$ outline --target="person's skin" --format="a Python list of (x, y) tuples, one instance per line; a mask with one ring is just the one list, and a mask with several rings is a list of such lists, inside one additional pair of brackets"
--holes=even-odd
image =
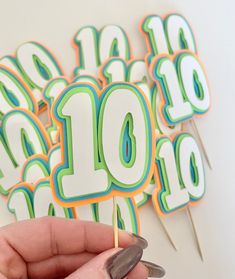
[(39, 279), (63, 278), (74, 279), (120, 279), (124, 278), (128, 275), (128, 279), (145, 279), (149, 276), (154, 277), (162, 277), (164, 274), (164, 270), (158, 266), (148, 262), (140, 262), (143, 250), (147, 246), (147, 242), (142, 238), (127, 233), (123, 231), (119, 231), (119, 240), (120, 248), (113, 250), (113, 228), (106, 225), (96, 223), (52, 217), (46, 217), (27, 221), (19, 222), (0, 228), (0, 279), (22, 279), (26, 278)]

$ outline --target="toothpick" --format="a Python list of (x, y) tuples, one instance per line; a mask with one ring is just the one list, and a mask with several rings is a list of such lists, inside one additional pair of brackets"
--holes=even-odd
[[(193, 230), (193, 231), (195, 238), (197, 246), (197, 247), (201, 260), (204, 261), (202, 252), (199, 239), (198, 236), (195, 223), (194, 222), (191, 212), (190, 208), (191, 207), (187, 206), (187, 211)], [(194, 120), (192, 119), (191, 118), (190, 123), (195, 133), (196, 133), (199, 140), (205, 157), (209, 166), (211, 170), (212, 169), (211, 166), (207, 153), (202, 140), (201, 138), (198, 130)], [(185, 123), (182, 123), (182, 129), (183, 131), (186, 127)]]
[(209, 157), (208, 155), (202, 139), (199, 132), (195, 122), (192, 118), (190, 121), (190, 123), (191, 125), (198, 138), (199, 141), (203, 152), (208, 165), (211, 170), (212, 170), (212, 167), (210, 162)]
[(158, 217), (161, 225), (168, 239), (172, 246), (175, 250), (176, 252), (177, 250), (177, 248), (172, 238), (165, 225), (162, 219), (159, 215), (158, 213), (157, 215)]
[(182, 132), (183, 131), (187, 130), (186, 123), (184, 122), (182, 122), (181, 127)]
[(117, 248), (118, 248), (119, 244), (118, 228), (118, 222), (117, 217), (118, 219), (117, 212), (117, 205), (116, 198), (117, 197), (113, 196), (113, 215), (114, 223), (113, 221), (114, 233), (114, 247)]
[(197, 246), (197, 247), (201, 260), (204, 261), (202, 252), (199, 239), (198, 236), (195, 224), (192, 216), (191, 211), (189, 206), (187, 206), (187, 212), (192, 225), (193, 230)]

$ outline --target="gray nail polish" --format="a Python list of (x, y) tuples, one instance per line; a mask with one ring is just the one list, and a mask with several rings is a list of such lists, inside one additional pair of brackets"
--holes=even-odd
[(154, 263), (145, 261), (141, 261), (142, 264), (147, 268), (149, 273), (148, 277), (153, 278), (160, 278), (164, 276), (165, 275), (165, 271), (162, 267), (155, 264)]
[(122, 250), (115, 254), (107, 260), (105, 267), (111, 279), (121, 279), (125, 278), (128, 273), (133, 270), (133, 268), (137, 265), (141, 258), (143, 253), (143, 249), (137, 245), (133, 245), (126, 248)]
[(147, 240), (140, 236), (136, 234), (132, 233), (131, 232), (131, 236), (135, 238), (136, 242), (136, 245), (140, 246), (142, 249), (146, 249), (148, 247), (148, 243)]

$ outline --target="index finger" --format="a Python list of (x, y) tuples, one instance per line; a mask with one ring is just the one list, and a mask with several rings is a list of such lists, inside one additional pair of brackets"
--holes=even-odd
[[(0, 234), (15, 251), (27, 262), (38, 262), (52, 257), (56, 255), (61, 255), (78, 254), (86, 251), (92, 253), (99, 253), (111, 248), (114, 246), (113, 227), (102, 224), (84, 221), (52, 217), (45, 217), (41, 218), (19, 222), (0, 229)], [(142, 242), (142, 246), (146, 246), (147, 242), (131, 235), (123, 231), (119, 231), (119, 241), (120, 247), (126, 247), (137, 242)]]

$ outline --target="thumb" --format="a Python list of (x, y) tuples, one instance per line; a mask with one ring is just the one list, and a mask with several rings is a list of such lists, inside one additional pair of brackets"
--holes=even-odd
[[(115, 279), (120, 279), (125, 278), (131, 271), (131, 276), (127, 278), (143, 279), (147, 279), (148, 275), (147, 269), (142, 265), (140, 263), (138, 268), (137, 266), (141, 258), (143, 253), (143, 249), (136, 245), (133, 245), (121, 250), (119, 249), (114, 249), (108, 250), (100, 254), (84, 265), (76, 271), (70, 275), (67, 279), (110, 279), (108, 278)], [(136, 267), (137, 271), (133, 270)]]

